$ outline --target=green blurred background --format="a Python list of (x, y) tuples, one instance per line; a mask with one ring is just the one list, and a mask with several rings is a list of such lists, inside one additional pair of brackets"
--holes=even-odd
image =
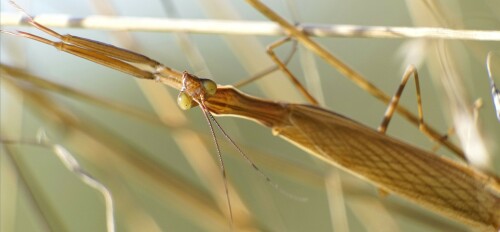
[[(228, 231), (227, 209), (219, 170), (216, 164), (216, 151), (206, 122), (198, 108), (181, 113), (173, 102), (178, 92), (156, 83), (136, 80), (124, 74), (58, 51), (36, 42), (1, 34), (1, 63), (18, 67), (51, 81), (108, 101), (114, 105), (125, 104), (146, 114), (149, 121), (52, 91), (46, 91), (22, 81), (14, 81), (38, 100), (45, 99), (43, 104), (23, 96), (2, 77), (1, 94), (1, 131), (3, 139), (34, 139), (40, 128), (44, 130), (52, 142), (66, 147), (76, 158), (85, 170), (111, 189), (115, 202), (117, 231)], [(466, 227), (394, 196), (380, 197), (373, 186), (314, 158), (272, 134), (269, 129), (241, 118), (217, 118), (227, 132), (267, 175), (285, 191), (309, 198), (305, 203), (288, 198), (274, 189), (219, 135), (228, 178), (234, 188), (230, 190), (235, 210), (235, 222), (250, 231), (468, 231)], [(100, 193), (84, 184), (63, 166), (50, 149), (22, 144), (2, 146), (0, 159), (1, 213), (0, 231), (105, 231), (104, 201)], [(127, 48), (148, 56), (178, 70), (186, 70), (211, 79), (222, 85), (235, 83), (273, 65), (265, 53), (265, 47), (281, 37), (232, 36), (212, 34), (189, 34), (191, 44), (180, 44), (180, 36), (173, 33), (145, 32), (117, 32), (98, 30), (55, 28), (60, 34), (69, 33)], [(407, 65), (417, 64), (420, 74), (425, 118), (428, 123), (443, 132), (452, 126), (452, 116), (439, 83), (440, 73), (433, 48), (433, 40), (354, 38), (319, 38), (315, 39), (387, 93), (393, 94)], [(304, 23), (345, 24), (368, 26), (436, 26), (440, 24), (426, 17), (431, 10), (456, 29), (473, 29), (494, 30), (500, 28), (500, 4), (495, 1), (439, 1), (435, 2), (399, 1), (297, 1), (295, 3), (299, 21)], [(499, 173), (500, 163), (498, 141), (500, 124), (495, 118), (485, 66), (486, 52), (500, 49), (499, 42), (446, 41), (450, 56), (468, 92), (467, 98), (471, 105), (475, 99), (482, 98), (484, 106), (480, 111), (479, 125), (492, 158), (491, 169)], [(172, 17), (190, 19), (224, 19), (267, 20), (244, 1), (198, 1), (190, 0), (165, 2), (149, 1), (107, 1), (118, 15), (138, 17)], [(376, 129), (387, 106), (350, 82), (322, 60), (314, 57), (326, 107)], [(107, 14), (102, 1), (40, 1), (17, 1), (31, 14), (60, 14), (82, 17), (95, 14)], [(285, 77), (277, 72), (241, 89), (246, 93), (278, 101), (306, 103)], [(389, 127), (388, 134), (428, 150), (435, 145), (412, 125), (397, 115)], [(306, 49), (300, 48), (288, 67), (304, 82), (314, 74), (302, 70), (303, 61), (308, 55)], [(209, 69), (190, 64), (183, 47), (198, 49)], [(282, 1), (263, 1), (289, 20), (294, 10)], [(415, 89), (412, 81), (402, 99), (404, 105), (416, 112)], [(16, 12), (6, 1), (1, 1), (1, 12)], [(28, 27), (2, 27), (6, 30), (37, 31)], [(289, 43), (277, 51), (283, 58), (291, 48)], [(240, 198), (249, 212), (241, 212), (236, 197)], [(493, 65), (497, 78), (500, 66), (497, 58)], [(440, 148), (437, 153), (452, 157), (446, 149)]]

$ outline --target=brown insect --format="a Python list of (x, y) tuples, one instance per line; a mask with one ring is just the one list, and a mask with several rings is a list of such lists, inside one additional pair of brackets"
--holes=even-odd
[[(29, 23), (41, 30), (59, 39), (62, 42), (54, 42), (26, 32), (8, 33), (32, 39), (52, 46), (60, 50), (118, 70), (142, 79), (148, 79), (158, 81), (180, 90), (178, 102), (182, 109), (188, 109), (196, 105), (200, 106), (214, 136), (211, 120), (220, 128), (219, 124), (213, 118), (212, 114), (237, 116), (250, 119), (270, 128), (277, 134), (311, 154), (327, 162), (345, 169), (355, 175), (369, 181), (384, 191), (405, 197), (432, 210), (470, 225), (486, 229), (500, 229), (500, 186), (498, 178), (415, 147), (367, 127), (339, 114), (315, 106), (267, 101), (246, 95), (231, 87), (218, 86), (211, 80), (199, 78), (187, 72), (181, 73), (143, 55), (96, 41), (69, 35), (63, 36), (30, 19)], [(404, 84), (413, 74), (418, 81), (418, 74), (414, 68), (409, 68), (403, 78)], [(398, 95), (393, 100), (392, 111), (397, 103)], [(222, 158), (218, 152), (223, 170), (224, 168)], [(247, 156), (237, 148), (244, 157), (249, 160)], [(388, 112), (389, 119), (392, 112)]]

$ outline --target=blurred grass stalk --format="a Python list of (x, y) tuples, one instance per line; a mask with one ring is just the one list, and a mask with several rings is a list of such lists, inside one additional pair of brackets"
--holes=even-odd
[[(69, 28), (93, 30), (128, 31), (181, 33), (231, 35), (274, 36), (286, 36), (286, 34), (277, 23), (236, 20), (174, 19), (168, 18), (157, 18), (114, 16), (108, 14), (104, 14), (89, 16), (82, 18), (74, 18), (70, 15), (53, 14), (34, 15), (35, 20), (39, 23), (51, 28)], [(496, 31), (478, 30), (467, 30), (451, 29), (444, 27), (399, 27), (344, 25), (314, 24), (309, 24), (305, 23), (298, 26), (309, 36), (314, 37), (333, 37), (362, 38), (407, 39), (411, 38), (418, 39), (437, 39), (460, 40), (493, 41), (500, 41), (500, 32)], [(2, 26), (27, 26), (25, 17), (17, 13), (1, 12), (0, 19)]]

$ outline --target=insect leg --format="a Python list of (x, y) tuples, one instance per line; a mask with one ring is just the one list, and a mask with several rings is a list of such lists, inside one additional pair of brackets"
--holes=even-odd
[(409, 65), (406, 70), (403, 76), (401, 83), (392, 98), (383, 118), (382, 122), (377, 130), (381, 133), (385, 134), (389, 123), (396, 109), (405, 86), (410, 77), (414, 77), (416, 88), (418, 114), (419, 130), (434, 140), (451, 148), (453, 148), (452, 150), (456, 155), (465, 160), (467, 160), (463, 152), (457, 147), (447, 140), (447, 136), (440, 136), (429, 132), (428, 125), (424, 124), (423, 111), (421, 99), (420, 88), (418, 74), (417, 69), (413, 65)]

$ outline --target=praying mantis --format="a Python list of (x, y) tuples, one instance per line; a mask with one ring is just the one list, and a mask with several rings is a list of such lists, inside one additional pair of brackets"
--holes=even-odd
[[(319, 141), (305, 135), (314, 134), (304, 130), (315, 127), (333, 127), (342, 131), (343, 126), (352, 129), (351, 139), (346, 139), (347, 144), (355, 138), (365, 137), (369, 140), (382, 140), (379, 145), (387, 143), (392, 145), (401, 151), (405, 151), (402, 160), (398, 160), (397, 156), (388, 157), (391, 161), (400, 162), (402, 168), (406, 164), (415, 165), (421, 167), (428, 163), (422, 160), (426, 160), (433, 164), (437, 162), (437, 166), (430, 166), (431, 170), (457, 170), (458, 176), (465, 175), (464, 182), (472, 183), (471, 188), (475, 191), (481, 191), (482, 196), (490, 202), (486, 203), (491, 206), (489, 219), (469, 219), (465, 213), (455, 216), (473, 225), (477, 225), (490, 223), (495, 228), (495, 210), (498, 203), (497, 184), (495, 179), (468, 169), (464, 167), (441, 159), (434, 155), (379, 134), (352, 121), (346, 118), (318, 108), (308, 106), (282, 103), (278, 104), (268, 101), (263, 101), (245, 96), (231, 88), (219, 87), (214, 95), (199, 102), (206, 102), (206, 108), (216, 114), (233, 114), (252, 118), (267, 126), (272, 127), (274, 132), (292, 141), (327, 162), (334, 162), (344, 167), (351, 168), (353, 172), (376, 183), (381, 184), (382, 179), (377, 179), (376, 174), (367, 172), (350, 161), (341, 161), (342, 151), (334, 152), (325, 151), (325, 148), (317, 144), (311, 145), (311, 141)], [(153, 80), (168, 83), (179, 89), (183, 88), (181, 79), (185, 77), (195, 77), (188, 73), (182, 74), (171, 69), (156, 69), (156, 63), (141, 56), (134, 56), (140, 63), (149, 64), (155, 71), (144, 74), (164, 73), (159, 78), (154, 76), (141, 76)], [(399, 186), (388, 181), (379, 186), (389, 192), (398, 193), (410, 198), (421, 198), (420, 194), (411, 196), (410, 192), (403, 193), (401, 189), (393, 190)], [(140, 74), (124, 65), (113, 67), (130, 74)], [(118, 54), (112, 55), (105, 52), (121, 51), (115, 48), (104, 52), (111, 57), (115, 56), (122, 57)], [(333, 124), (321, 124), (322, 121), (333, 121)], [(253, 109), (240, 110), (240, 105)], [(174, 76), (176, 81), (172, 81), (168, 78), (162, 78)], [(89, 57), (95, 57), (93, 53), (85, 54)], [(490, 186), (482, 190), (481, 185)], [(383, 153), (375, 152), (369, 154), (376, 155)], [(93, 61), (104, 60), (98, 57)], [(90, 43), (90, 45), (101, 45), (103, 44)], [(259, 114), (267, 117), (258, 118)], [(444, 213), (456, 214), (456, 212), (446, 212)], [(422, 204), (431, 205), (428, 201)], [(80, 52), (86, 52), (88, 47)], [(342, 143), (336, 145), (342, 148)], [(126, 57), (133, 54), (125, 54)], [(112, 65), (120, 63), (112, 62)], [(349, 135), (349, 131), (344, 134)], [(451, 210), (448, 208), (443, 211)], [(135, 60), (126, 60), (130, 62)], [(448, 182), (447, 178), (444, 182)], [(321, 137), (322, 135), (315, 135)]]

